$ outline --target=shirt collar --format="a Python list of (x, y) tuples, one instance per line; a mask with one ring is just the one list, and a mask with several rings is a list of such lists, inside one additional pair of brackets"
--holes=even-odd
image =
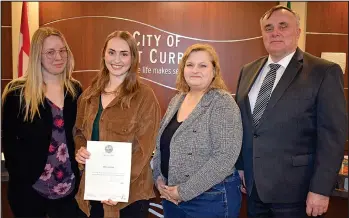
[(276, 62), (273, 62), (270, 56), (270, 54), (266, 63), (266, 65), (269, 69), (269, 64), (276, 63), (274, 64), (279, 64), (285, 69), (286, 69), (292, 58), (296, 51), (295, 49), (295, 51), (291, 53), (283, 58), (278, 62), (274, 63)]

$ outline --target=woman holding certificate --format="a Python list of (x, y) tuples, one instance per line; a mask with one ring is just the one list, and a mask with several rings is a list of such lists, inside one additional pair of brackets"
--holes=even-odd
[(101, 61), (101, 70), (94, 79), (91, 86), (86, 89), (79, 99), (77, 118), (75, 128), (76, 158), (82, 170), (86, 161), (91, 157), (91, 161), (93, 156), (86, 148), (88, 141), (132, 142), (132, 152), (131, 175), (129, 198), (128, 203), (118, 202), (107, 199), (100, 201), (84, 200), (85, 184), (85, 171), (83, 174), (77, 198), (80, 208), (90, 217), (119, 217), (146, 218), (148, 215), (149, 199), (155, 197), (153, 189), (152, 172), (150, 166), (150, 161), (155, 145), (155, 141), (160, 121), (160, 107), (154, 93), (151, 88), (139, 81), (138, 71), (139, 65), (139, 55), (136, 41), (129, 32), (123, 31), (115, 31), (108, 36), (103, 47)]
[(222, 78), (217, 54), (210, 45), (194, 44), (187, 49), (180, 63), (177, 78), (177, 88), (179, 92), (171, 101), (162, 121), (156, 143), (156, 151), (153, 161), (154, 170), (153, 174), (154, 180), (163, 200), (162, 202), (165, 218), (180, 218), (197, 217), (204, 218), (223, 217), (238, 218), (241, 202), (240, 179), (237, 171), (234, 166), (241, 150), (242, 138), (242, 125), (239, 108), (226, 87)]
[(15, 217), (50, 217), (55, 218), (62, 217), (78, 217), (80, 210), (74, 197), (78, 189), (80, 178), (78, 165), (74, 157), (74, 144), (72, 131), (75, 123), (77, 108), (77, 100), (82, 91), (80, 83), (71, 77), (74, 66), (74, 61), (72, 53), (62, 33), (50, 27), (41, 27), (34, 33), (31, 43), (28, 68), (25, 75), (10, 82), (6, 87), (3, 93), (2, 130), (2, 142), (5, 159), (5, 165), (9, 174), (8, 198), (11, 209)]

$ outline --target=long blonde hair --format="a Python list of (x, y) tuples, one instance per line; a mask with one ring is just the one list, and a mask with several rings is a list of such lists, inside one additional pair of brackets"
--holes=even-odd
[(114, 38), (119, 38), (127, 42), (130, 48), (131, 56), (131, 65), (129, 70), (124, 80), (120, 86), (114, 91), (118, 91), (118, 102), (122, 108), (129, 108), (132, 99), (140, 88), (139, 75), (138, 76), (139, 60), (139, 54), (136, 41), (130, 33), (126, 31), (115, 31), (108, 35), (105, 41), (103, 49), (102, 49), (100, 65), (100, 70), (93, 80), (90, 88), (90, 92), (85, 96), (85, 99), (89, 99), (93, 96), (97, 96), (104, 92), (104, 90), (110, 79), (109, 75), (109, 71), (106, 65), (104, 59), (107, 45), (110, 40)]
[(176, 89), (182, 92), (187, 93), (191, 90), (185, 79), (184, 74), (184, 70), (186, 62), (192, 52), (202, 51), (206, 51), (210, 56), (212, 58), (211, 62), (213, 66), (214, 70), (214, 77), (212, 81), (207, 90), (208, 91), (212, 89), (222, 89), (226, 91), (228, 91), (228, 89), (223, 80), (218, 56), (215, 50), (211, 45), (207, 44), (194, 44), (187, 48), (180, 62), (176, 82)]
[[(74, 83), (78, 82), (72, 78), (72, 72), (74, 68), (74, 60), (73, 55), (62, 33), (56, 29), (49, 27), (40, 27), (34, 34), (31, 42), (28, 69), (22, 77), (12, 80), (5, 88), (3, 92), (2, 99), (3, 104), (8, 93), (15, 90), (19, 89), (21, 98), (20, 99), (20, 103), (21, 107), (24, 111), (24, 121), (32, 121), (37, 113), (40, 118), (39, 107), (40, 105), (44, 105), (44, 101), (45, 95), (44, 96), (45, 87), (42, 73), (41, 69), (42, 67), (41, 63), (43, 44), (45, 39), (50, 36), (54, 35), (60, 37), (64, 44), (68, 52), (67, 59), (67, 63), (65, 68), (61, 76), (61, 80), (62, 84), (71, 95), (72, 95), (74, 99), (77, 95), (77, 91), (74, 87)], [(24, 102), (24, 108), (23, 105), (23, 100)]]

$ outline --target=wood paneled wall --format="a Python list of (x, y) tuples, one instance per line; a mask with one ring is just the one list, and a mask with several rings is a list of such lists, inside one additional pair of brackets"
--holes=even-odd
[(11, 2), (3, 2), (2, 0), (1, 5), (1, 58), (1, 94), (5, 85), (13, 78), (12, 59), (12, 29), (11, 24), (12, 26), (11, 19)]
[[(174, 72), (178, 66), (177, 58), (179, 53), (183, 53), (188, 46), (197, 43), (208, 43), (214, 46), (218, 52), (224, 79), (231, 92), (235, 93), (239, 73), (242, 66), (266, 54), (262, 41), (259, 24), (259, 20), (265, 11), (278, 3), (274, 2), (136, 2), (40, 2), (39, 9), (39, 25), (56, 27), (64, 33), (75, 57), (76, 63), (74, 77), (81, 81), (85, 89), (90, 84), (91, 80), (98, 70), (101, 56), (101, 50), (107, 35), (116, 30), (126, 30), (133, 34), (136, 30), (141, 34), (136, 36), (136, 40), (140, 42), (139, 48), (141, 52), (141, 77), (143, 81), (151, 86), (155, 92), (162, 108), (162, 113), (164, 113), (170, 100), (176, 92), (174, 89), (175, 85), (176, 74), (167, 75), (156, 73), (145, 73), (147, 67), (155, 71), (162, 68)], [(152, 37), (149, 47), (147, 39), (143, 42), (143, 35), (161, 35), (158, 47)], [(169, 46), (167, 39), (172, 37), (179, 40), (178, 45)], [(172, 51), (175, 56), (175, 63), (168, 63), (168, 57)], [(160, 63), (160, 55), (167, 55), (167, 63)], [(157, 59), (157, 63), (151, 63), (150, 58)], [(217, 42), (220, 40), (232, 40), (224, 42)], [(68, 7), (75, 10), (66, 10)], [(151, 50), (156, 49), (156, 53)]]
[[(12, 62), (12, 33), (11, 10), (11, 2), (7, 2), (1, 1), (1, 95), (3, 90), (7, 83), (11, 81), (13, 77)], [(9, 206), (7, 198), (7, 183), (1, 182), (1, 217), (8, 218), (12, 218), (13, 215)]]
[[(316, 56), (321, 57), (321, 52), (339, 52), (346, 53), (346, 66), (344, 76), (344, 81), (345, 93), (348, 109), (348, 2), (307, 2), (306, 45), (306, 51)], [(345, 146), (346, 153), (348, 153), (348, 139)]]

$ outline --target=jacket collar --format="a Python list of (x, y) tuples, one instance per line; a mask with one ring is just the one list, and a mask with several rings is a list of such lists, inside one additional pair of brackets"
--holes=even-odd
[[(209, 107), (213, 100), (217, 94), (217, 90), (213, 89), (204, 94), (204, 95), (191, 113), (186, 120), (184, 120), (182, 124), (179, 126), (177, 130), (173, 136), (173, 138), (178, 134), (189, 127), (196, 119), (200, 117), (200, 115), (204, 112), (206, 107)], [(163, 124), (160, 130), (160, 135), (161, 135), (163, 131), (169, 123), (181, 106), (186, 96), (186, 93), (180, 93), (175, 96), (173, 101), (169, 106), (167, 114), (165, 114)]]

